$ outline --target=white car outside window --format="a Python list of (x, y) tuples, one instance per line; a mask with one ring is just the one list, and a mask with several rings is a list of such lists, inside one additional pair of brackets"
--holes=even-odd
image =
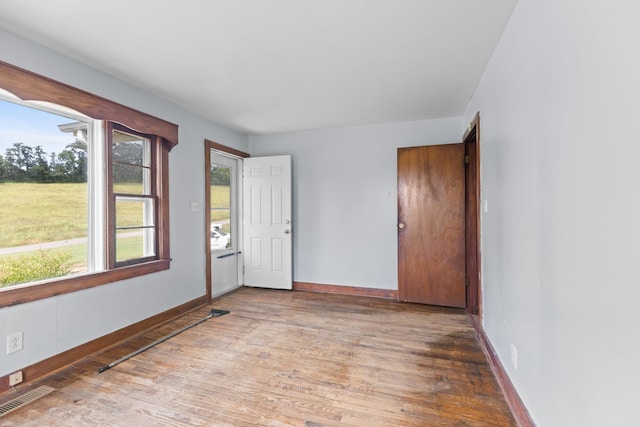
[(216, 227), (212, 227), (211, 232), (211, 249), (214, 250), (224, 249), (230, 247), (230, 234), (225, 233), (221, 228)]

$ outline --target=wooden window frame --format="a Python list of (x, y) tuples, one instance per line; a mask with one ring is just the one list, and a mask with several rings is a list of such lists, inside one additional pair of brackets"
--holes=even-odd
[[(65, 84), (0, 61), (0, 88), (6, 90), (25, 101), (45, 101), (73, 109), (94, 119), (118, 123), (134, 131), (155, 136), (156, 148), (154, 155), (155, 169), (155, 188), (157, 200), (156, 218), (157, 256), (153, 260), (119, 267), (111, 265), (111, 256), (107, 255), (106, 270), (12, 286), (4, 289), (0, 288), (0, 308), (25, 303), (68, 293), (169, 269), (170, 265), (169, 218), (169, 186), (168, 153), (178, 142), (178, 126), (166, 121)], [(109, 200), (105, 200), (109, 216), (114, 209)], [(110, 164), (104, 164), (105, 171), (111, 171)], [(111, 238), (107, 235), (105, 241), (109, 242)], [(111, 231), (105, 226), (105, 233)]]
[[(107, 269), (111, 269), (153, 261), (158, 259), (158, 249), (160, 245), (157, 223), (160, 216), (159, 209), (157, 163), (162, 160), (157, 155), (161, 149), (159, 137), (149, 134), (144, 134), (125, 127), (116, 123), (106, 122), (105, 142), (106, 146), (107, 182), (107, 237), (106, 241), (107, 249)], [(117, 260), (117, 231), (116, 202), (118, 197), (128, 198), (137, 197), (145, 198), (152, 201), (154, 214), (153, 222), (154, 236), (154, 255), (120, 261)], [(149, 194), (140, 195), (119, 193), (114, 192), (113, 183), (113, 131), (125, 133), (149, 140), (150, 160), (150, 177)]]

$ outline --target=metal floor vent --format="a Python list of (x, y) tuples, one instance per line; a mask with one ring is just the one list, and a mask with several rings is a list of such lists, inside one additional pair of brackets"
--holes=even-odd
[(41, 386), (28, 392), (1, 405), (0, 406), (0, 417), (1, 417), (30, 403), (50, 393), (56, 389), (46, 386)]

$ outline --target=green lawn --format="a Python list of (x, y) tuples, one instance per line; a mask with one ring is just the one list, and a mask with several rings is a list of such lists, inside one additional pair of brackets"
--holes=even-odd
[[(87, 183), (63, 184), (15, 183), (0, 183), (0, 248), (4, 248), (86, 237), (87, 233)], [(32, 257), (37, 265), (37, 257), (39, 253), (43, 260), (52, 255), (65, 253), (73, 272), (87, 271), (87, 243), (60, 247), (59, 248), (0, 256), (0, 274), (2, 266), (20, 257)], [(134, 203), (118, 203), (118, 226), (141, 225), (142, 212), (141, 205)], [(118, 259), (123, 260), (142, 256), (142, 236), (118, 239)], [(211, 185), (211, 208), (228, 208), (230, 204), (229, 186)], [(212, 222), (229, 220), (229, 210), (211, 210)], [(119, 191), (128, 192), (127, 184), (119, 184)], [(132, 193), (134, 188), (139, 189), (139, 184), (130, 184)], [(229, 224), (223, 224), (223, 230), (229, 232)]]
[[(211, 214), (211, 221), (214, 223), (230, 219), (230, 215), (228, 210), (216, 210), (217, 207), (219, 209), (230, 208), (230, 186), (212, 185), (210, 186)], [(225, 232), (230, 232), (228, 223), (222, 227)]]
[[(0, 183), (0, 248), (4, 248), (86, 237), (87, 233), (87, 184)], [(0, 256), (0, 283), (4, 265), (23, 265), (15, 263), (21, 258), (26, 262), (29, 258), (32, 266), (45, 265), (50, 258), (64, 253), (73, 272), (87, 271), (87, 243), (64, 246), (59, 248)], [(118, 205), (118, 225), (140, 225), (142, 216), (141, 205), (134, 203), (123, 203)], [(142, 236), (118, 239), (118, 258), (122, 260), (141, 256)], [(127, 184), (120, 184), (120, 192)], [(131, 184), (138, 188), (140, 184)]]
[[(87, 184), (0, 183), (0, 248), (19, 246), (83, 237), (87, 235)], [(134, 205), (122, 204), (123, 208), (119, 211), (118, 225), (139, 225), (141, 216), (140, 206)], [(214, 185), (210, 187), (212, 208), (226, 208), (230, 207), (229, 186)], [(229, 212), (222, 210), (212, 210), (212, 222), (229, 219)], [(127, 189), (122, 188), (123, 184), (119, 184), (122, 191)], [(139, 187), (138, 183), (131, 186)]]
[(46, 184), (24, 183), (0, 183), (0, 247), (12, 247), (82, 237), (86, 236), (87, 224), (87, 184)]
[[(0, 248), (19, 246), (83, 237), (87, 236), (87, 183), (67, 184), (9, 183), (0, 183)], [(141, 210), (139, 205), (126, 203), (118, 212), (118, 225), (140, 225), (141, 219)], [(139, 187), (138, 183), (131, 186)], [(127, 184), (120, 184), (121, 188)]]
[(211, 208), (230, 208), (230, 186), (214, 185), (210, 185)]

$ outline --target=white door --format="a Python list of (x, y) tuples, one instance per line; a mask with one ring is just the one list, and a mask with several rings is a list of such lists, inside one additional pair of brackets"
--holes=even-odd
[(210, 223), (207, 231), (211, 257), (211, 295), (215, 297), (241, 286), (241, 276), (239, 272), (240, 265), (239, 260), (240, 245), (238, 221), (239, 208), (238, 203), (238, 169), (241, 168), (242, 161), (222, 154), (214, 150), (210, 150), (210, 167), (208, 175), (209, 179), (210, 211)]
[(291, 156), (285, 156), (244, 158), (243, 209), (244, 214), (243, 225), (244, 238), (243, 253), (245, 273), (244, 284), (248, 286), (282, 289), (292, 289), (292, 249), (291, 198)]

